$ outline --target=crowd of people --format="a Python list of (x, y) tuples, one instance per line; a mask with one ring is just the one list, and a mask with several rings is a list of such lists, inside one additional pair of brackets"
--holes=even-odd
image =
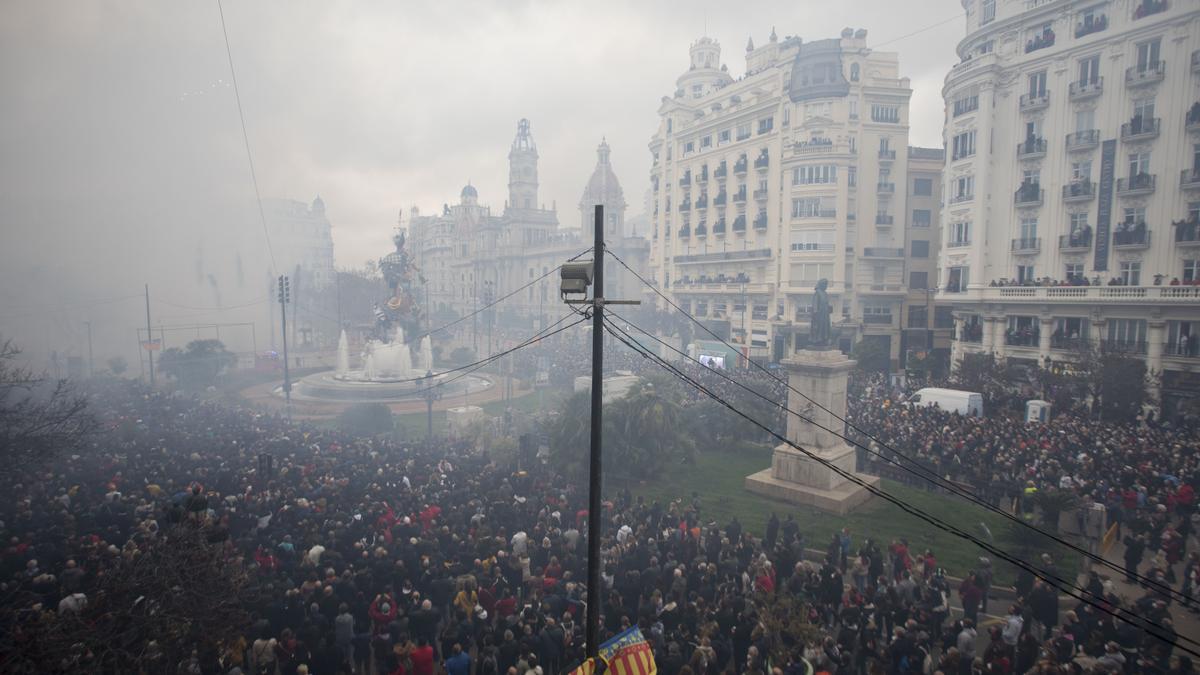
[[(408, 675), (555, 675), (568, 672), (582, 661), (586, 588), (586, 489), (545, 464), (503, 462), (451, 438), (422, 443), (362, 437), (325, 427), (289, 423), (275, 414), (145, 388), (134, 381), (114, 381), (92, 391), (92, 409), (105, 428), (76, 453), (15, 474), (0, 505), (5, 546), (0, 561), (5, 597), (21, 604), (1, 613), (5, 636), (0, 662), (31, 645), (21, 640), (58, 615), (87, 612), (99, 579), (173, 526), (206, 528), (211, 542), (253, 570), (255, 588), (239, 638), (213, 643), (198, 637), (190, 657), (174, 664), (149, 663), (144, 672), (291, 675), (337, 673)], [(974, 570), (943, 570), (931, 552), (910, 550), (901, 536), (888, 543), (858, 539), (847, 530), (827, 542), (807, 542), (802, 521), (773, 514), (760, 537), (737, 522), (712, 522), (698, 491), (665, 504), (623, 492), (606, 495), (603, 538), (602, 636), (639, 626), (663, 675), (767, 674), (860, 673), (1191, 672), (1191, 662), (1165, 644), (1087, 605), (1072, 606), (1060, 623), (1057, 593), (1029, 575), (1002, 589), (986, 559)], [(893, 445), (909, 448), (949, 476), (993, 489), (992, 499), (1005, 499), (1029, 486), (1066, 487), (1104, 502), (1131, 537), (1166, 556), (1159, 572), (1191, 592), (1197, 571), (1195, 556), (1179, 565), (1194, 503), (1196, 430), (1129, 429), (1065, 420), (1038, 429), (992, 419), (970, 420), (900, 407), (877, 382), (864, 386), (851, 411), (860, 422)], [(1178, 606), (1153, 593), (1123, 600), (1096, 578), (1096, 595), (1169, 629)], [(92, 672), (87, 652), (62, 655), (61, 672)], [(796, 618), (811, 630), (799, 634), (785, 627)], [(985, 628), (989, 611), (1003, 620)]]

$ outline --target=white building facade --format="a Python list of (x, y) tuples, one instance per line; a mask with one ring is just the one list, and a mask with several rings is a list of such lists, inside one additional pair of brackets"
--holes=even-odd
[[(682, 307), (726, 335), (750, 357), (779, 360), (807, 342), (811, 297), (818, 280), (827, 278), (841, 347), (846, 350), (861, 339), (880, 341), (896, 365), (901, 359), (903, 317), (911, 310), (910, 272), (918, 270), (922, 310), (933, 305), (926, 293), (937, 256), (937, 192), (940, 181), (941, 151), (924, 151), (921, 183), (913, 185), (908, 142), (909, 80), (901, 76), (897, 54), (870, 50), (864, 30), (845, 30), (839, 38), (806, 42), (795, 36), (779, 40), (773, 31), (765, 46), (746, 45), (746, 74), (735, 80), (720, 61), (720, 44), (706, 37), (691, 45), (689, 69), (678, 78), (674, 95), (662, 99), (659, 128), (651, 140), (652, 223), (650, 265), (655, 283)], [(912, 201), (914, 187), (921, 191), (921, 200)]]
[(958, 46), (961, 61), (947, 77), (944, 88), (946, 161), (938, 301), (953, 306), (957, 328), (952, 359), (974, 351), (1039, 364), (1068, 361), (1081, 346), (1140, 355), (1160, 378), (1167, 412), (1200, 395), (1200, 364), (1195, 346), (1200, 327), (1200, 235), (1200, 4), (1171, 0), (1026, 2), (1022, 0), (964, 0), (969, 34)]

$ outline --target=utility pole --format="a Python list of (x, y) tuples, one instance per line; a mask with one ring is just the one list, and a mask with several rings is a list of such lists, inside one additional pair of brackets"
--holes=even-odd
[(589, 472), (588, 545), (588, 569), (585, 643), (587, 656), (598, 657), (601, 598), (600, 540), (602, 499), (601, 495), (602, 477), (601, 433), (602, 429), (603, 363), (604, 256), (603, 222), (603, 204), (595, 206), (593, 229), (594, 233), (593, 328), (591, 393), (591, 416)]
[(288, 420), (291, 421), (291, 387), (288, 350), (286, 310), (286, 305), (290, 300), (290, 286), (288, 277), (281, 274), (278, 278), (278, 300), (281, 310), (281, 326), (284, 369), (284, 380), (283, 389), (285, 396), (285, 404)]
[(150, 303), (147, 283), (145, 286), (145, 299), (147, 327), (147, 349), (148, 355), (149, 373), (151, 388), (155, 387), (155, 379), (153, 359), (153, 340), (151, 324)]
[(89, 379), (94, 378), (94, 371), (93, 348), (92, 338), (91, 321), (87, 320), (85, 323), (87, 327), (88, 355), (88, 361)]

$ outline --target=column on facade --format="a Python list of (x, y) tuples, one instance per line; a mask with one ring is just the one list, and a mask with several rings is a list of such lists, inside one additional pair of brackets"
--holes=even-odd
[(1147, 329), (1147, 364), (1148, 370), (1152, 373), (1161, 373), (1163, 366), (1162, 361), (1165, 342), (1165, 321), (1160, 319), (1152, 319), (1148, 322)]
[(983, 324), (982, 329), (982, 349), (984, 353), (993, 353), (995, 349), (995, 344), (993, 330), (994, 317), (984, 316), (981, 319)]
[(1039, 365), (1045, 368), (1049, 361), (1051, 346), (1051, 339), (1053, 328), (1053, 317), (1043, 317), (1040, 317), (1039, 339), (1038, 341), (1039, 353)]
[(956, 313), (952, 315), (954, 328), (953, 339), (951, 342), (951, 366), (952, 370), (962, 357), (963, 351), (961, 345), (965, 319)]
[(1106, 323), (1104, 319), (1100, 318), (1092, 318), (1091, 323), (1091, 328), (1089, 334), (1089, 341), (1094, 352), (1101, 351), (1103, 338), (1106, 330)]
[(997, 359), (1002, 360), (1006, 357), (1006, 335), (1007, 321), (1002, 315), (998, 317), (992, 317), (993, 349), (995, 355)]

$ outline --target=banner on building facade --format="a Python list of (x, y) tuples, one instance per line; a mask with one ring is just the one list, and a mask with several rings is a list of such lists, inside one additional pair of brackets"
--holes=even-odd
[(1095, 271), (1107, 271), (1112, 225), (1112, 210), (1115, 175), (1116, 148), (1117, 140), (1105, 140), (1102, 145), (1099, 184), (1094, 261), (1093, 267)]

